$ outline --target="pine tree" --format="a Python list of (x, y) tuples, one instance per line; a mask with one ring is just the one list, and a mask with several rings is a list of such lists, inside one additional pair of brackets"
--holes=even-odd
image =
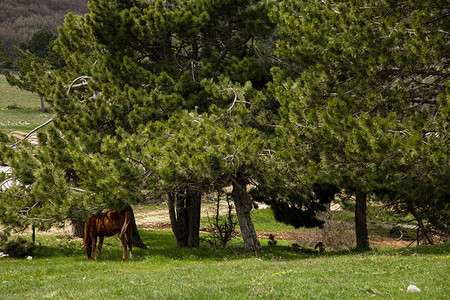
[[(47, 69), (62, 68), (62, 62), (52, 49), (53, 41), (57, 38), (51, 31), (42, 29), (42, 30), (37, 31), (29, 41), (23, 42), (17, 47), (15, 48), (16, 52), (16, 63), (14, 69), (19, 72), (19, 76), (17, 77), (12, 74), (8, 71), (5, 71), (5, 75), (8, 82), (11, 86), (15, 86), (23, 90), (33, 92), (37, 91), (33, 83), (29, 80), (28, 75), (33, 69), (31, 64), (40, 64), (43, 69)], [(41, 105), (41, 109), (45, 109), (45, 106), (43, 94), (39, 94)]]
[[(67, 15), (54, 49), (64, 60), (66, 67), (48, 72), (36, 65), (29, 77), (39, 92), (45, 94), (56, 114), (49, 134), (42, 136), (41, 151), (58, 152), (61, 160), (49, 174), (56, 173), (65, 178), (64, 189), (66, 193), (61, 199), (61, 206), (66, 207), (64, 218), (72, 211), (90, 211), (107, 207), (122, 207), (142, 201), (150, 193), (155, 197), (167, 193), (174, 196), (171, 207), (172, 225), (180, 246), (197, 246), (200, 209), (199, 194), (215, 188), (235, 184), (234, 201), (243, 208), (239, 212), (246, 249), (254, 251), (261, 250), (249, 214), (252, 204), (246, 188), (256, 168), (247, 169), (263, 150), (251, 104), (261, 98), (258, 89), (263, 89), (269, 79), (272, 60), (260, 54), (267, 50), (262, 46), (275, 28), (267, 16), (267, 5), (258, 1), (116, 1), (96, 0), (89, 3), (91, 12), (83, 17)], [(222, 137), (223, 144), (212, 147), (210, 151), (224, 150), (218, 153), (205, 152), (205, 134)], [(240, 120), (247, 113), (253, 116), (253, 120)], [(38, 157), (44, 167), (48, 163), (43, 155)], [(43, 180), (42, 185), (51, 187), (51, 180)], [(202, 135), (198, 135), (198, 121), (202, 124)], [(207, 168), (210, 163), (217, 164), (213, 170)], [(187, 218), (182, 212), (189, 211)]]
[(369, 248), (365, 216), (367, 198), (387, 199), (413, 204), (420, 208), (433, 207), (443, 217), (448, 216), (439, 206), (448, 207), (448, 184), (444, 183), (448, 177), (448, 93), (445, 89), (448, 84), (448, 7), (445, 1), (352, 1), (348, 2), (326, 1), (312, 3), (304, 1), (282, 1), (272, 12), (272, 18), (281, 26), (277, 52), (287, 67), (274, 72), (278, 83), (274, 89), (282, 107), (281, 113), (285, 122), (283, 128), (286, 134), (291, 158), (298, 163), (300, 171), (310, 175), (312, 170), (318, 179), (335, 185), (345, 192), (356, 196), (356, 209), (355, 216), (358, 248), (365, 249)]

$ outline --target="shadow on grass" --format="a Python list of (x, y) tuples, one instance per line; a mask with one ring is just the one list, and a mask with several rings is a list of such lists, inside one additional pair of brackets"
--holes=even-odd
[[(145, 249), (133, 248), (134, 261), (157, 260), (199, 261), (204, 260), (220, 261), (227, 260), (234, 260), (246, 258), (257, 258), (263, 260), (298, 260), (333, 256), (354, 255), (412, 255), (413, 253), (420, 254), (441, 254), (450, 253), (450, 243), (432, 246), (426, 246), (398, 249), (375, 249), (363, 252), (354, 250), (352, 251), (337, 251), (318, 253), (306, 253), (299, 251), (295, 251), (291, 246), (269, 246), (265, 240), (262, 241), (263, 252), (257, 253), (247, 253), (243, 247), (242, 240), (235, 240), (230, 243), (230, 247), (225, 249), (214, 249), (202, 242), (199, 248), (178, 248), (176, 244), (176, 240), (171, 231), (155, 230), (140, 230), (141, 237), (144, 242), (149, 248)], [(63, 238), (54, 237), (47, 239), (46, 242), (39, 246), (35, 256), (40, 258), (59, 257), (72, 257), (76, 259), (87, 259), (85, 255), (84, 248), (81, 239)], [(102, 251), (102, 261), (120, 261), (122, 256), (122, 250), (118, 237), (106, 237)]]

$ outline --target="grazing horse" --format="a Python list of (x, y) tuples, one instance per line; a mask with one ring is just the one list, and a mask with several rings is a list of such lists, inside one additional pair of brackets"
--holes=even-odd
[(97, 259), (100, 259), (104, 236), (111, 236), (118, 233), (123, 249), (123, 255), (122, 262), (127, 259), (127, 244), (130, 250), (130, 260), (133, 260), (132, 247), (132, 228), (130, 223), (131, 219), (131, 214), (126, 210), (119, 210), (115, 209), (90, 217), (85, 224), (85, 232), (84, 245), (86, 253), (88, 259), (95, 258), (95, 252), (97, 240), (99, 236), (98, 253)]

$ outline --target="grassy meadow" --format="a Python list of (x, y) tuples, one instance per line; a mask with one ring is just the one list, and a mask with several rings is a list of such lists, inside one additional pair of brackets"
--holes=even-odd
[(8, 84), (4, 75), (0, 75), (0, 130), (6, 133), (13, 131), (17, 131), (28, 132), (51, 118), (54, 113), (48, 112), (44, 112), (40, 110), (40, 100), (38, 95), (25, 91), (21, 90), (16, 87), (12, 87)]
[[(385, 247), (362, 253), (350, 251), (326, 251), (321, 254), (295, 250), (291, 242), (280, 237), (285, 233), (295, 231), (300, 234), (306, 229), (297, 229), (275, 221), (270, 209), (262, 209), (251, 212), (258, 233), (267, 230), (277, 233), (277, 246), (270, 246), (267, 239), (260, 240), (264, 249), (263, 253), (245, 253), (241, 239), (234, 238), (227, 249), (213, 249), (203, 241), (198, 249), (181, 249), (176, 246), (176, 240), (170, 230), (140, 229), (140, 234), (149, 249), (134, 249), (134, 260), (121, 263), (122, 249), (117, 236), (105, 238), (101, 260), (88, 260), (85, 256), (81, 239), (62, 234), (38, 234), (36, 239), (37, 249), (31, 260), (8, 257), (0, 258), (0, 299), (202, 299), (354, 299), (367, 298), (390, 299), (444, 299), (450, 292), (448, 282), (450, 271), (450, 244), (393, 249)], [(141, 206), (134, 209), (138, 218), (167, 211), (163, 206)], [(420, 293), (406, 292), (411, 283), (421, 289)], [(202, 227), (207, 227), (207, 220), (203, 216)]]
[[(158, 230), (139, 230), (143, 240), (151, 248), (147, 250), (135, 249), (134, 260), (121, 263), (121, 247), (117, 237), (105, 238), (102, 260), (88, 260), (84, 255), (81, 240), (65, 236), (37, 236), (38, 250), (32, 260), (9, 258), (0, 258), (0, 299), (7, 299), (176, 299), (353, 299), (366, 298), (393, 299), (445, 299), (450, 293), (449, 279), (450, 269), (450, 244), (393, 250), (379, 249), (364, 253), (340, 252), (325, 252), (321, 254), (307, 254), (293, 251), (287, 242), (276, 246), (267, 246), (267, 240), (261, 240), (265, 251), (261, 254), (246, 254), (237, 239), (229, 249), (215, 250), (203, 244), (199, 249), (178, 249), (173, 235), (170, 231)], [(411, 283), (422, 289), (420, 293), (410, 293), (406, 290)]]

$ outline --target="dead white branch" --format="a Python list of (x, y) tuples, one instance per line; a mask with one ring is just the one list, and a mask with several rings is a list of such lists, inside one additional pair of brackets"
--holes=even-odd
[(231, 112), (233, 108), (236, 104), (236, 103), (240, 103), (251, 104), (250, 102), (242, 100), (238, 100), (239, 98), (237, 93), (232, 86), (228, 86), (228, 88), (224, 90), (220, 90), (222, 91), (220, 92), (228, 90), (232, 90), (235, 96), (232, 104), (228, 109), (227, 111), (231, 113)]
[[(71, 89), (75, 87), (84, 86), (88, 84), (87, 79), (92, 79), (92, 77), (90, 76), (80, 76), (71, 82), (71, 83), (68, 87), (67, 91), (67, 95), (69, 95)], [(16, 147), (19, 144), (24, 140), (31, 136), (33, 133), (52, 122), (57, 116), (57, 114), (55, 114), (48, 120), (42, 124), (35, 128), (29, 132), (21, 139), (19, 141), (12, 145), (12, 147)], [(83, 80), (84, 82), (75, 85), (75, 83), (80, 80)], [(94, 96), (98, 96), (96, 95), (94, 94)]]
[(260, 152), (259, 156), (267, 156), (272, 157), (274, 156), (276, 152), (274, 150), (270, 149), (263, 149), (261, 153)]
[(48, 120), (44, 123), (35, 128), (29, 132), (20, 140), (11, 146), (14, 147), (15, 147), (24, 140), (31, 136), (32, 134), (41, 128), (47, 125), (52, 122), (55, 117), (56, 119), (57, 114), (55, 114)]
[(74, 187), (70, 187), (69, 189), (73, 191), (80, 192), (80, 193), (84, 193), (89, 192), (83, 189)]
[[(79, 77), (72, 81), (72, 82), (69, 86), (67, 92), (67, 94), (68, 96), (72, 88), (77, 87), (84, 86), (88, 85), (87, 79), (92, 79), (92, 77), (90, 76), (79, 76)], [(79, 84), (75, 85), (76, 82), (80, 80), (83, 80), (83, 82)]]

